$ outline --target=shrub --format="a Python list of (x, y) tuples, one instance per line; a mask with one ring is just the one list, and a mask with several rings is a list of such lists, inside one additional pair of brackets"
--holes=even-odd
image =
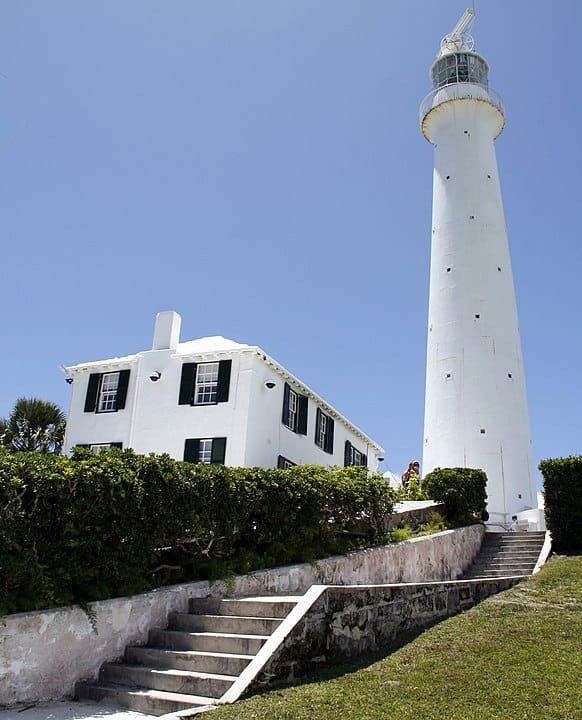
[(484, 470), (468, 468), (437, 468), (425, 476), (422, 481), (422, 488), (427, 498), (443, 503), (446, 517), (449, 521), (457, 523), (467, 523), (474, 522), (474, 514), (482, 514), (486, 505), (486, 490), (487, 478)]
[(551, 532), (553, 545), (556, 550), (562, 551), (579, 550), (582, 546), (582, 456), (543, 460), (539, 465), (543, 478), (545, 514), (547, 528)]
[(113, 450), (96, 454), (86, 449), (77, 449), (71, 458), (37, 453), (10, 453), (0, 448), (0, 613), (29, 610), (131, 594), (165, 584), (205, 578), (213, 579), (268, 566), (315, 559), (348, 549), (352, 540), (346, 532), (363, 523), (370, 538), (376, 537), (385, 515), (391, 512), (395, 493), (380, 476), (368, 476), (365, 468), (327, 469), (313, 465), (282, 470), (179, 463), (166, 455), (139, 456), (132, 451)]

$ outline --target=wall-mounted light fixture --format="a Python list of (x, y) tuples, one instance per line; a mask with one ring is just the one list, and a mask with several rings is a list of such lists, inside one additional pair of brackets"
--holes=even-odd
[(73, 378), (71, 377), (67, 377), (65, 380), (66, 383), (68, 384), (72, 384), (73, 382)]
[(151, 373), (150, 372), (149, 378), (152, 382), (156, 382), (160, 379), (161, 375), (161, 372), (156, 370)]
[(268, 389), (272, 389), (276, 387), (276, 383), (272, 381), (266, 381), (265, 383), (265, 387)]

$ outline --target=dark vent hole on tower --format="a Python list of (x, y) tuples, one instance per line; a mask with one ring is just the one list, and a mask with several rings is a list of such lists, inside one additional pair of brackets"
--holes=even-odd
[(501, 272), (501, 268), (499, 265), (497, 268), (499, 272)]
[(448, 181), (450, 179), (450, 175), (447, 175), (446, 178)]
[(512, 379), (512, 373), (508, 373), (508, 378), (511, 379)]
[(489, 179), (491, 179), (491, 175), (488, 174), (487, 177)]
[(450, 379), (452, 377), (451, 373), (446, 373), (446, 379)]
[(451, 267), (447, 267), (446, 270), (447, 274), (449, 271), (450, 273), (452, 268)]
[(474, 215), (470, 215), (469, 218), (469, 219), (474, 220), (475, 218), (475, 216)]
[(485, 428), (481, 428), (480, 431), (481, 434), (485, 434), (486, 432)]
[(480, 314), (475, 314), (475, 319), (480, 319)]

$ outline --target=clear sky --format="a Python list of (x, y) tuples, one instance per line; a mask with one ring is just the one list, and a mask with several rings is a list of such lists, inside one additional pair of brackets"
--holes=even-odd
[[(468, 0), (4, 0), (0, 4), (0, 177), (2, 362), (0, 416), (6, 416), (18, 396), (37, 396), (68, 407), (70, 389), (58, 367), (150, 349), (156, 311), (174, 309), (182, 315), (182, 341), (215, 334), (258, 345), (387, 449), (383, 468), (401, 472), (422, 450), (433, 150), (418, 130), (418, 105), (430, 89), (428, 71), (443, 35), (453, 29)], [(490, 63), (490, 84), (505, 98), (507, 127), (496, 143), (518, 302), (535, 460), (582, 452), (581, 214), (581, 1), (476, 0), (475, 47)]]

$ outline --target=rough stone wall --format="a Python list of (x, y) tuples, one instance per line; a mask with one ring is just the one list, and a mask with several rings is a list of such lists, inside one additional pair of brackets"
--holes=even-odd
[(186, 612), (190, 597), (274, 594), (302, 594), (314, 584), (370, 584), (441, 580), (459, 577), (478, 552), (485, 532), (483, 526), (477, 525), (323, 560), (316, 563), (269, 569), (237, 577), (233, 583), (218, 582), (213, 584), (198, 582), (168, 587), (137, 596), (92, 603), (91, 607), (97, 632), (95, 633), (87, 615), (77, 607), (8, 615), (0, 629), (0, 706), (56, 699), (72, 695), (75, 683), (81, 679), (96, 678), (102, 663), (121, 657), (127, 644), (145, 644), (150, 627), (167, 627), (167, 618), (170, 611)]
[(322, 593), (265, 666), (262, 674), (252, 686), (257, 687), (269, 682), (289, 682), (301, 677), (317, 666), (333, 663), (390, 645), (402, 635), (422, 629), (471, 607), (487, 597), (513, 586), (519, 578), (497, 578), (490, 580), (477, 580), (435, 583), (359, 587), (355, 586), (329, 587)]

